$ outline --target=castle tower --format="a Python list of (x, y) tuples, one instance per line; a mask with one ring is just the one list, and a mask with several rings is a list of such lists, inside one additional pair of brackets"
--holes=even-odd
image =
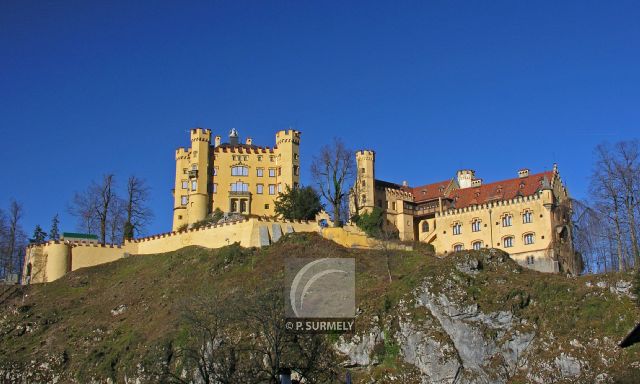
[(277, 158), (277, 182), (281, 191), (285, 191), (285, 186), (288, 185), (293, 188), (299, 185), (300, 181), (300, 168), (299, 149), (301, 133), (300, 131), (289, 129), (276, 132), (276, 143), (278, 155)]
[(188, 170), (189, 186), (189, 198), (187, 210), (188, 224), (192, 224), (197, 222), (206, 218), (210, 211), (209, 206), (208, 186), (210, 170), (209, 159), (209, 153), (211, 134), (209, 129), (196, 128), (191, 130), (191, 163)]
[[(357, 173), (356, 184), (351, 192), (357, 194), (352, 200), (355, 199), (352, 203), (352, 212), (356, 214), (355, 210), (362, 211), (371, 211), (375, 205), (375, 152), (372, 150), (360, 150), (356, 152), (356, 157)], [(353, 206), (356, 200), (357, 202), (357, 207)]]
[(173, 223), (172, 230), (174, 231), (188, 223), (187, 209), (188, 205), (188, 180), (188, 174), (187, 174), (190, 164), (190, 149), (184, 148), (178, 148), (175, 153), (176, 166), (175, 181), (173, 193), (174, 199), (174, 204)]

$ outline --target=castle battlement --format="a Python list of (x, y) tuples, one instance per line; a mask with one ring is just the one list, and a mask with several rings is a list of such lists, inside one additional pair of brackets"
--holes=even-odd
[(505, 207), (527, 203), (541, 199), (541, 191), (533, 195), (518, 197), (513, 199), (499, 200), (492, 202), (474, 205), (469, 206), (461, 208), (452, 208), (447, 210), (442, 213), (436, 212), (435, 218), (441, 217), (452, 216), (464, 213), (472, 212), (501, 207)]
[(383, 189), (386, 193), (403, 198), (409, 199), (409, 201), (413, 201), (414, 199), (413, 195), (411, 193), (398, 189), (388, 187), (384, 187)]
[(195, 128), (190, 130), (190, 134), (191, 140), (192, 142), (197, 141), (211, 142), (210, 141), (211, 135), (211, 131), (210, 129), (200, 128)]
[(288, 130), (284, 130), (276, 132), (276, 145), (287, 143), (292, 143), (299, 146), (301, 136), (301, 132), (293, 129)]

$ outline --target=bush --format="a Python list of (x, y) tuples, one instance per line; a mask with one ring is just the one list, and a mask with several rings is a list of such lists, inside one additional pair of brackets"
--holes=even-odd
[(280, 194), (275, 202), (275, 212), (285, 219), (292, 220), (313, 220), (318, 213), (322, 210), (322, 205), (318, 193), (311, 187), (299, 187), (291, 188), (287, 185), (284, 192)]
[(353, 219), (358, 227), (364, 231), (368, 236), (375, 237), (380, 237), (382, 233), (383, 216), (383, 212), (379, 207), (374, 207), (372, 211), (363, 213), (354, 217)]
[(219, 208), (216, 208), (212, 214), (204, 219), (197, 222), (192, 225), (192, 228), (199, 228), (218, 223), (219, 220), (223, 218), (224, 214)]

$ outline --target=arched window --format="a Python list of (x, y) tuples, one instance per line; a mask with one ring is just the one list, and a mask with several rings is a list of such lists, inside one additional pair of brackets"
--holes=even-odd
[(508, 236), (503, 239), (504, 248), (508, 248), (513, 247), (513, 240), (514, 240), (513, 236)]
[(484, 243), (480, 240), (479, 240), (472, 243), (472, 248), (475, 250), (480, 250), (482, 248), (483, 244)]
[(481, 220), (479, 219), (473, 219), (472, 224), (472, 232), (479, 232), (481, 227)]
[(502, 218), (502, 225), (503, 227), (507, 227), (512, 226), (512, 215), (510, 214), (504, 214)]
[(30, 277), (32, 272), (32, 264), (30, 263), (27, 264), (26, 273), (27, 277)]
[(462, 226), (459, 222), (457, 222), (453, 224), (453, 234), (455, 235), (459, 235), (461, 234), (461, 230)]
[(422, 232), (429, 232), (429, 223), (426, 221), (425, 220), (422, 224)]
[(455, 244), (453, 247), (453, 251), (455, 252), (462, 251), (464, 248), (463, 244)]
[(528, 234), (524, 234), (523, 238), (524, 242), (524, 244), (529, 245), (534, 243), (535, 241), (535, 237), (534, 233), (526, 233)]

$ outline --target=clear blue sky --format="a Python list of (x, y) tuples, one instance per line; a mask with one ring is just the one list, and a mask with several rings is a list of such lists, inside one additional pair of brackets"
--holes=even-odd
[(585, 198), (592, 161), (592, 148), (598, 143), (639, 137), (640, 110), (640, 3), (636, 1), (501, 1), (331, 2), (211, 1), (163, 2), (27, 1), (0, 1), (0, 118), (2, 177), (0, 205), (6, 207), (13, 196), (26, 208), (25, 228), (30, 234), (36, 222), (48, 229), (52, 215), (61, 213), (63, 230), (75, 230), (75, 220), (64, 211), (73, 194), (107, 171), (116, 173), (122, 186), (129, 173), (145, 177), (152, 188), (151, 205), (157, 217), (148, 232), (170, 230), (175, 147), (188, 145), (188, 128), (202, 126), (224, 135), (233, 127), (259, 145), (274, 145), (274, 131), (291, 126), (302, 131), (303, 182), (309, 183), (308, 163), (318, 147), (338, 135), (354, 148), (376, 149), (378, 178), (417, 185), (449, 178), (460, 168), (472, 168), (486, 181), (515, 177), (517, 168), (528, 167), (537, 172), (557, 164), (574, 197)]

